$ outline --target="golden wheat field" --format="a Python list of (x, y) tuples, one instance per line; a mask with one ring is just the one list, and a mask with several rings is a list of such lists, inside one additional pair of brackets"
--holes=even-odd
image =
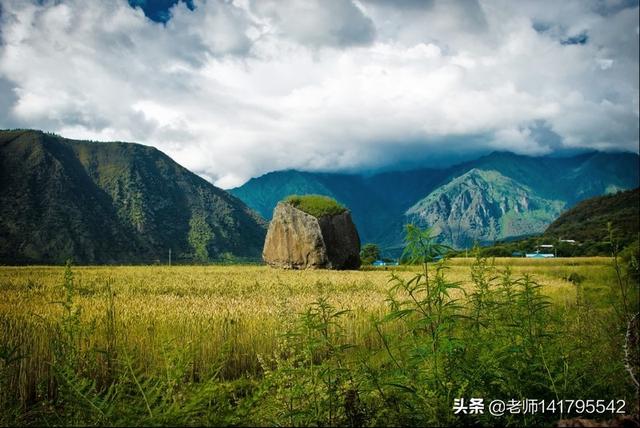
[[(84, 349), (105, 347), (108, 309), (112, 295), (119, 339), (152, 369), (161, 367), (162, 354), (169, 348), (188, 349), (194, 366), (204, 373), (222, 363), (224, 376), (233, 377), (259, 370), (258, 356), (273, 352), (278, 335), (284, 331), (288, 323), (309, 304), (324, 296), (336, 307), (349, 310), (345, 333), (349, 342), (372, 348), (380, 346), (378, 334), (371, 330), (371, 319), (385, 313), (391, 271), (383, 268), (354, 271), (293, 271), (273, 269), (265, 266), (89, 266), (73, 268), (75, 291), (74, 304), (79, 308), (82, 323), (89, 331), (89, 342), (77, 344)], [(62, 315), (64, 268), (51, 266), (0, 267), (0, 340), (32, 350), (22, 362), (24, 373), (45, 373), (50, 329)], [(510, 266), (514, 274), (530, 273), (543, 287), (544, 292), (557, 304), (569, 308), (575, 303), (575, 286), (566, 279), (574, 271), (586, 278), (587, 290), (594, 293), (607, 288), (614, 275), (607, 258), (582, 258), (549, 260), (495, 259), (498, 270)], [(460, 282), (463, 288), (469, 284), (471, 259), (454, 259), (447, 262), (449, 280)], [(401, 267), (395, 271), (399, 275), (412, 276), (412, 268)]]

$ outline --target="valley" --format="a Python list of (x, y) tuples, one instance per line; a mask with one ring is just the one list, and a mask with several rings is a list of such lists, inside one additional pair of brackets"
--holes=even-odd
[[(133, 143), (76, 141), (37, 131), (0, 131), (0, 421), (0, 425), (142, 425), (358, 426), (367, 425), (493, 425), (492, 415), (458, 415), (451, 410), (455, 397), (531, 397), (553, 401), (557, 396), (621, 400), (625, 412), (633, 412), (634, 392), (627, 373), (636, 361), (622, 358), (638, 308), (637, 259), (638, 189), (618, 192), (638, 185), (638, 155), (594, 152), (567, 158), (528, 157), (499, 152), (453, 167), (366, 175), (283, 171), (266, 174), (227, 192), (182, 167), (156, 149)], [(399, 266), (360, 266), (359, 242), (379, 244), (383, 257), (407, 255)], [(575, 413), (505, 414), (501, 422), (512, 425), (550, 426)], [(348, 270), (276, 268), (294, 265), (287, 242), (297, 241), (301, 233), (311, 237), (309, 245), (299, 246), (297, 266), (310, 267), (314, 250), (329, 257), (316, 265)], [(261, 261), (268, 221), (276, 202), (285, 199), (270, 248), (278, 257)], [(521, 256), (544, 241), (553, 242), (558, 255), (579, 256), (537, 260)], [(345, 243), (344, 253), (335, 251), (339, 235)], [(569, 235), (581, 242), (562, 242)]]

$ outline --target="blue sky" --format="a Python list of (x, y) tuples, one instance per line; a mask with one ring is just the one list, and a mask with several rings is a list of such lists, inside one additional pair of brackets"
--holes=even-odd
[(77, 0), (0, 0), (0, 128), (26, 127), (47, 130), (70, 138), (131, 141), (155, 146), (220, 187), (230, 188), (267, 171), (291, 168), (316, 171), (349, 171), (387, 169), (400, 165), (436, 165), (495, 150), (537, 155), (586, 150), (638, 150), (639, 2), (626, 0), (344, 0), (104, 0), (93, 2)]
[(166, 22), (171, 18), (170, 10), (174, 5), (180, 1), (184, 1), (188, 8), (192, 10), (194, 9), (193, 1), (191, 0), (127, 0), (132, 7), (140, 7), (148, 18), (156, 22)]

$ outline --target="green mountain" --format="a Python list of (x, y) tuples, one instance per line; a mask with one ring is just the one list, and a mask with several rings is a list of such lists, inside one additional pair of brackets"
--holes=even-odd
[[(332, 197), (349, 208), (363, 241), (376, 243), (388, 253), (397, 253), (402, 246), (403, 226), (407, 221), (425, 219), (424, 226), (438, 226), (442, 241), (459, 246), (465, 246), (476, 240), (483, 242), (539, 233), (565, 209), (586, 198), (637, 187), (640, 178), (637, 154), (592, 152), (568, 157), (535, 157), (518, 155), (507, 152), (495, 152), (475, 160), (440, 169), (420, 169), (408, 171), (393, 171), (370, 175), (315, 173), (291, 170), (274, 172), (252, 179), (243, 186), (229, 190), (268, 219), (277, 202), (289, 194), (320, 194)], [(445, 200), (449, 202), (456, 201), (455, 212), (447, 212), (437, 204), (446, 206)], [(469, 201), (457, 195), (467, 188)], [(528, 205), (517, 204), (519, 197), (525, 197)], [(418, 214), (416, 205), (424, 208), (422, 217)], [(472, 186), (468, 190), (465, 183)]]
[(391, 209), (395, 206), (386, 204), (384, 199), (377, 194), (365, 177), (359, 175), (347, 174), (314, 173), (291, 170), (282, 171), (269, 173), (257, 178), (253, 178), (239, 188), (231, 189), (230, 193), (242, 200), (266, 219), (270, 219), (274, 209), (279, 201), (290, 195), (318, 194), (328, 196), (338, 201), (350, 209), (357, 228), (363, 241), (371, 241), (378, 242), (384, 239), (387, 225), (402, 212)]
[(638, 155), (630, 153), (612, 153), (594, 152), (568, 157), (538, 157), (522, 156), (507, 152), (495, 152), (477, 160), (452, 167), (453, 175), (459, 175), (473, 168), (496, 171), (534, 190), (538, 195), (550, 199), (560, 199), (566, 201), (570, 207), (577, 202), (587, 198), (636, 187), (640, 179), (638, 163), (639, 159)]
[(640, 223), (640, 188), (618, 192), (613, 194), (586, 199), (565, 212), (549, 225), (543, 234), (522, 239), (506, 240), (481, 249), (481, 253), (486, 256), (509, 256), (515, 253), (523, 254), (535, 251), (539, 244), (549, 244), (554, 245), (554, 253), (561, 257), (590, 256), (604, 256), (611, 255), (612, 247), (609, 237), (608, 224), (612, 227), (614, 240), (619, 250), (625, 249), (621, 254), (622, 260), (628, 264), (634, 250), (637, 257)]
[(620, 240), (622, 245), (638, 239), (640, 230), (640, 187), (633, 190), (623, 191), (613, 194), (584, 200), (565, 212), (548, 226), (543, 236), (569, 240), (574, 240), (582, 243), (589, 242), (602, 242), (608, 240), (608, 222), (612, 226), (615, 238)]
[[(333, 191), (323, 184), (321, 175), (291, 170), (285, 171), (275, 172), (266, 174), (258, 178), (252, 178), (243, 186), (229, 191), (234, 195), (244, 201), (260, 214), (263, 218), (270, 219), (273, 211), (278, 202), (288, 195), (297, 194), (320, 194), (333, 197)], [(348, 181), (348, 175), (343, 181)]]
[(59, 263), (71, 257), (78, 263), (120, 263), (165, 261), (171, 248), (174, 260), (203, 260), (231, 255), (250, 258), (259, 258), (265, 234), (265, 222), (238, 199), (185, 169), (155, 148), (129, 143), (101, 143), (69, 140), (40, 131), (0, 131), (0, 263)]
[(563, 201), (545, 199), (535, 194), (532, 189), (496, 171), (487, 171), (474, 168), (437, 189), (406, 211), (406, 223), (412, 223), (424, 227), (432, 227), (434, 235), (442, 236), (442, 241), (459, 248), (471, 247), (475, 243), (484, 244), (509, 237), (543, 232), (547, 225), (559, 215), (565, 205)]

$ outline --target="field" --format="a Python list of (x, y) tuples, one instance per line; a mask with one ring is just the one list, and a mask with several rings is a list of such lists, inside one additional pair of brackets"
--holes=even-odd
[[(318, 425), (436, 424), (495, 423), (490, 415), (453, 415), (452, 402), (457, 397), (624, 400), (633, 403), (635, 391), (625, 367), (624, 343), (628, 317), (637, 309), (637, 285), (623, 274), (617, 275), (609, 258), (582, 258), (549, 260), (460, 258), (429, 266), (429, 282), (418, 276), (424, 267), (407, 267), (353, 271), (284, 271), (261, 266), (187, 266), (59, 267), (0, 267), (0, 425), (43, 424)], [(561, 414), (505, 415), (499, 423), (526, 424), (553, 424)], [(613, 418), (611, 413), (591, 417)], [(627, 414), (635, 409), (627, 403)]]

